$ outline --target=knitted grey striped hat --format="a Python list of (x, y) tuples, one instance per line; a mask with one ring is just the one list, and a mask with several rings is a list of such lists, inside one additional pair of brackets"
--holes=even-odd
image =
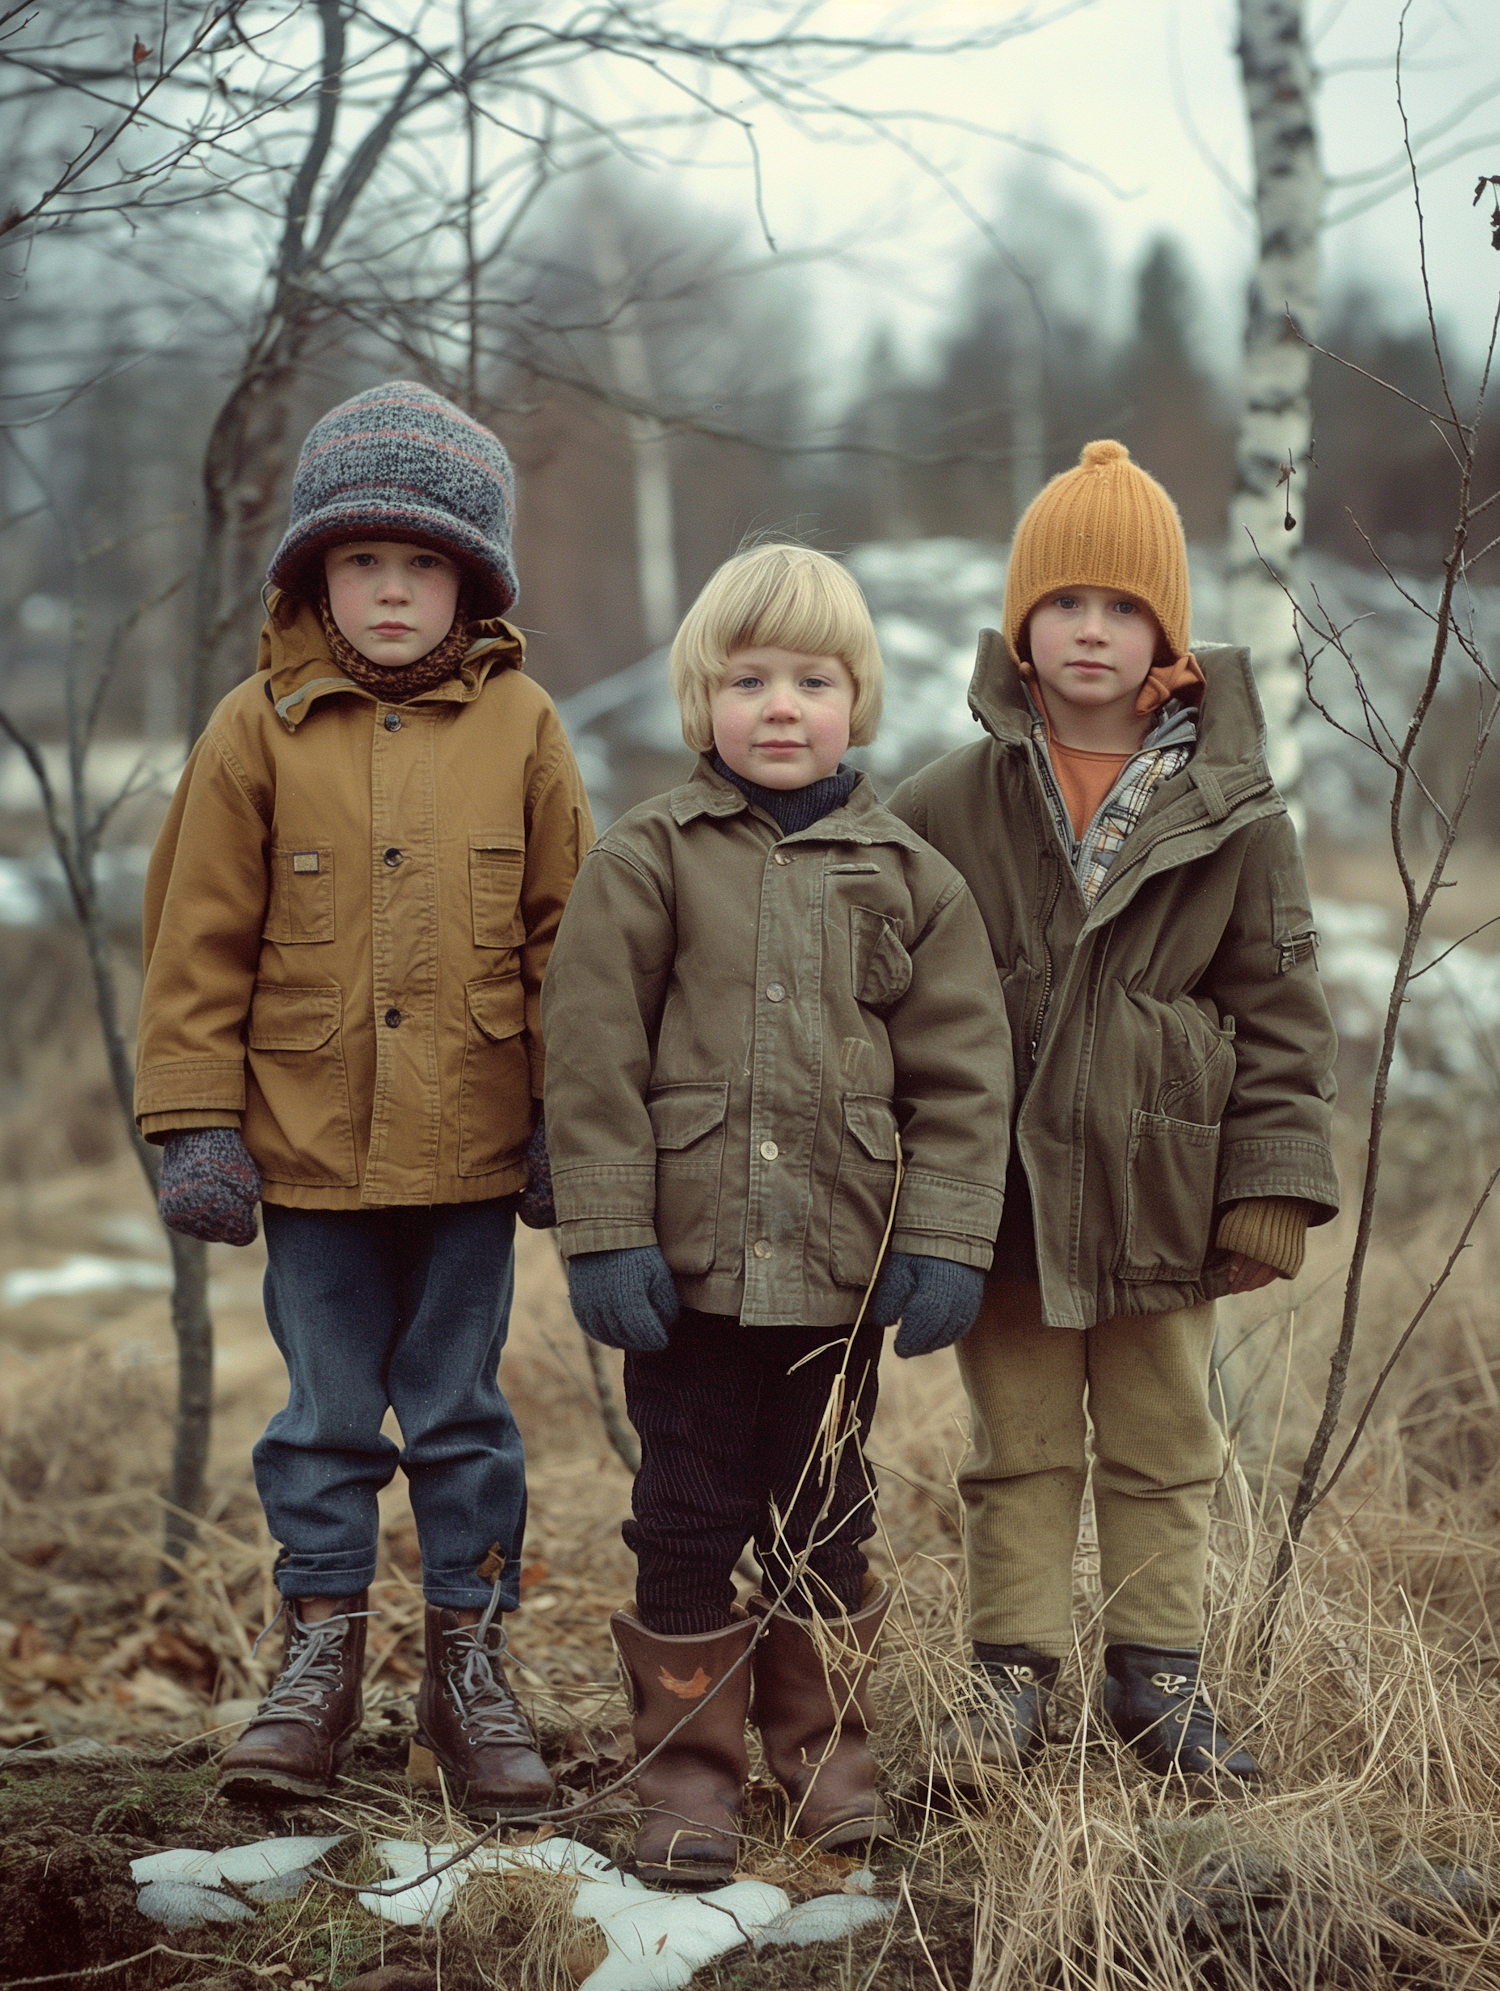
[(493, 433), (429, 387), (408, 381), (392, 381), (359, 394), (331, 410), (313, 426), (303, 445), (293, 480), (290, 524), (270, 563), (269, 582), (293, 594), (308, 594), (315, 587), (318, 562), (329, 546), (357, 538), (426, 544), (459, 560), (472, 581), (471, 615), (482, 617), (504, 614), (518, 597), (518, 583), (512, 560), (514, 476), (506, 451)]

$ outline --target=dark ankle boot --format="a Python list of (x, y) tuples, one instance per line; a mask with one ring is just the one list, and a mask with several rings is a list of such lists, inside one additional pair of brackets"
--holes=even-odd
[(413, 1782), (435, 1782), (434, 1769), (441, 1769), (451, 1795), (467, 1812), (493, 1819), (546, 1809), (553, 1795), (552, 1777), (538, 1751), (532, 1727), (517, 1702), (504, 1670), (505, 1633), (497, 1618), (498, 1588), (479, 1622), (464, 1624), (454, 1610), (428, 1605), (425, 1614), (426, 1658), (417, 1701), (417, 1726), (407, 1772)]
[(1104, 1709), (1116, 1730), (1148, 1770), (1160, 1776), (1180, 1776), (1194, 1795), (1234, 1796), (1258, 1787), (1264, 1779), (1254, 1759), (1244, 1748), (1231, 1748), (1199, 1683), (1201, 1655), (1197, 1649), (1161, 1649), (1132, 1644), (1113, 1644), (1105, 1649)]
[[(878, 1770), (867, 1741), (873, 1718), (868, 1686), (875, 1662), (875, 1650), (890, 1602), (889, 1586), (870, 1579), (863, 1608), (854, 1616), (823, 1620), (815, 1627), (781, 1609), (774, 1612), (753, 1656), (754, 1698), (751, 1717), (760, 1732), (768, 1766), (788, 1798), (790, 1832), (827, 1850), (889, 1837), (893, 1828), (877, 1789)], [(763, 1619), (772, 1610), (764, 1597), (750, 1603), (751, 1612)]]
[(749, 1766), (745, 1729), (752, 1680), (745, 1656), (755, 1631), (754, 1620), (743, 1620), (719, 1631), (684, 1636), (649, 1632), (630, 1610), (621, 1610), (610, 1621), (626, 1680), (639, 1770), (635, 1779), (643, 1814), (635, 1848), (635, 1870), (642, 1879), (681, 1888), (732, 1880), (739, 1850), (738, 1823)]
[(244, 1797), (318, 1796), (327, 1792), (351, 1745), (363, 1715), (361, 1685), (367, 1621), (367, 1591), (338, 1601), (334, 1615), (310, 1624), (301, 1617), (300, 1599), (284, 1599), (286, 1630), (281, 1670), (249, 1725), (220, 1761), (220, 1791)]
[(937, 1754), (940, 1768), (951, 1784), (972, 1788), (981, 1769), (1018, 1771), (1033, 1763), (1047, 1744), (1046, 1710), (1061, 1662), (1026, 1646), (976, 1643), (974, 1664), (957, 1707), (938, 1735)]

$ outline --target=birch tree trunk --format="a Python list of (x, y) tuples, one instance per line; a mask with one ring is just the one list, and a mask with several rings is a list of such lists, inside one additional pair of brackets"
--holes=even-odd
[(1237, 441), (1235, 495), (1231, 505), (1227, 576), (1229, 612), (1234, 640), (1251, 648), (1266, 716), (1271, 771), (1282, 791), (1295, 802), (1301, 768), (1294, 726), (1305, 690), (1290, 601), (1298, 586), (1311, 438), (1310, 353), (1297, 334), (1300, 326), (1311, 335), (1318, 300), (1319, 250), (1324, 188), (1314, 104), (1315, 78), (1307, 47), (1304, 0), (1240, 0), (1238, 53), (1251, 131), (1260, 250), (1249, 297), (1245, 355), (1245, 397)]

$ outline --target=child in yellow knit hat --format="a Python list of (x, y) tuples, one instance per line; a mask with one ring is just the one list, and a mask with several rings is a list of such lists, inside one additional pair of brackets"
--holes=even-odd
[(1072, 1578), (1089, 1429), (1103, 1599), (1106, 1714), (1150, 1770), (1228, 1793), (1259, 1781), (1255, 1759), (1224, 1734), (1199, 1685), (1210, 1500), (1225, 1456), (1209, 1397), (1215, 1296), (1252, 1289), (1300, 1270), (1307, 1226), (1334, 1216), (1339, 1192), (1329, 1143), (1334, 1035), (1316, 972), (1311, 914), (1296, 835), (1266, 766), (1263, 720), (1246, 651), (1190, 648), (1187, 550), (1173, 500), (1115, 441), (1103, 440), (1043, 490), (1019, 522), (1010, 557), (1000, 634), (983, 632), (969, 702), (989, 737), (938, 761), (898, 789), (890, 807), (960, 869), (983, 911), (1005, 990), (1017, 1065), (1016, 1116), (1004, 1218), (978, 1321), (957, 1352), (972, 1411), (971, 1449), (961, 1471), (974, 1667), (970, 1703), (944, 1731), (943, 1754), (953, 1780), (974, 1783), (982, 1766), (1024, 1767), (1045, 1745), (1048, 1692), (1073, 1641)]

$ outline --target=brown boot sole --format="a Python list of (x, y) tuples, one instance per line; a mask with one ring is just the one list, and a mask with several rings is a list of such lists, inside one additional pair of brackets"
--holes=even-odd
[(497, 1822), (511, 1817), (526, 1816), (547, 1810), (555, 1799), (555, 1790), (541, 1797), (498, 1801), (482, 1797), (470, 1798), (468, 1783), (433, 1747), (419, 1731), (410, 1743), (405, 1775), (407, 1782), (416, 1788), (443, 1791), (469, 1815)]
[(232, 1768), (222, 1773), (217, 1789), (220, 1796), (238, 1795), (251, 1800), (266, 1800), (277, 1796), (316, 1797), (327, 1795), (342, 1769), (353, 1747), (355, 1737), (352, 1732), (335, 1748), (331, 1773), (328, 1778), (303, 1777), (266, 1767)]

